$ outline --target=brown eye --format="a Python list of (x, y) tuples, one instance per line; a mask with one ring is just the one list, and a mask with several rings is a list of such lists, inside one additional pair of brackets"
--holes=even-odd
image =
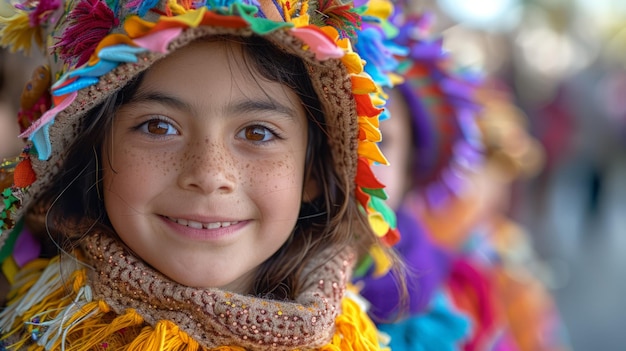
[(154, 119), (146, 122), (143, 126), (144, 132), (149, 134), (160, 135), (174, 135), (179, 133), (170, 123), (162, 120)]
[(266, 128), (261, 126), (251, 126), (244, 129), (245, 139), (251, 141), (260, 142), (269, 140), (273, 136), (271, 132)]

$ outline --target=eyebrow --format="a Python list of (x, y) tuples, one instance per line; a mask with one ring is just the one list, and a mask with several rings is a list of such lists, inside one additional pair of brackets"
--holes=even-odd
[(172, 108), (190, 113), (194, 111), (191, 105), (175, 97), (165, 94), (157, 92), (141, 92), (135, 95), (128, 103), (129, 105), (146, 103), (155, 102)]
[[(264, 111), (282, 114), (288, 117), (292, 117), (296, 116), (296, 111), (292, 107), (280, 103), (268, 96), (268, 100), (243, 100), (227, 106), (226, 112), (234, 114), (238, 114), (258, 112), (264, 112)], [(139, 93), (130, 100), (129, 104), (139, 104), (149, 102), (155, 102), (179, 110), (192, 114), (195, 110), (192, 105), (176, 97), (158, 92), (146, 92), (144, 93)]]
[(281, 104), (270, 98), (270, 100), (246, 100), (236, 103), (229, 107), (230, 112), (237, 113), (263, 112), (261, 111), (277, 112), (286, 116), (292, 117), (296, 116), (296, 111), (292, 107)]

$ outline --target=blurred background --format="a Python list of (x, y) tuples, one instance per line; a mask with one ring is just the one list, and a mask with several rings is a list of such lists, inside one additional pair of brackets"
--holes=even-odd
[[(529, 131), (545, 147), (545, 164), (538, 176), (516, 182), (510, 216), (527, 228), (535, 248), (545, 265), (549, 285), (569, 333), (574, 350), (626, 350), (626, 279), (623, 275), (626, 259), (626, 0), (414, 0), (416, 9), (435, 13), (435, 31), (442, 34), (445, 47), (460, 65), (499, 79), (508, 85), (519, 108), (527, 118)], [(16, 156), (22, 143), (15, 136), (19, 133), (16, 119), (20, 94), (33, 69), (42, 61), (35, 51), (29, 58), (0, 51), (0, 157)]]
[(518, 106), (527, 118), (530, 133), (541, 142), (545, 150), (545, 165), (537, 176), (516, 183), (510, 216), (526, 227), (532, 238), (535, 249), (545, 264), (549, 285), (570, 335), (573, 350), (626, 350), (626, 279), (624, 275), (626, 258), (626, 0), (430, 0), (414, 2), (418, 9), (435, 13), (437, 31), (443, 34), (445, 47), (460, 65), (500, 79), (508, 85)]

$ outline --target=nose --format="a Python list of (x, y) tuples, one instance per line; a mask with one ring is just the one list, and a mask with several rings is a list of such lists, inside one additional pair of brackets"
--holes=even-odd
[(201, 145), (190, 145), (183, 160), (182, 170), (178, 177), (179, 186), (184, 189), (208, 194), (213, 193), (229, 193), (235, 190), (236, 186), (237, 174), (236, 163), (232, 154), (225, 146), (220, 143), (204, 143)]

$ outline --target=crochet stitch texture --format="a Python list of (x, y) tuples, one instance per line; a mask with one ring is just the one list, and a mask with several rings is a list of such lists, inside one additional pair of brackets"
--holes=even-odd
[(227, 345), (238, 339), (239, 346), (249, 349), (264, 349), (268, 347), (278, 350), (289, 350), (309, 346), (321, 346), (328, 342), (334, 332), (334, 321), (339, 312), (350, 270), (355, 257), (348, 250), (335, 255), (329, 251), (306, 268), (305, 273), (307, 289), (293, 302), (283, 302), (235, 294), (217, 289), (197, 289), (180, 285), (148, 267), (140, 260), (126, 252), (118, 242), (105, 235), (93, 235), (83, 245), (90, 262), (97, 269), (92, 273), (94, 299), (105, 301), (117, 314), (122, 314), (129, 308), (135, 309), (147, 323), (154, 325), (160, 320), (172, 321), (204, 347)]

